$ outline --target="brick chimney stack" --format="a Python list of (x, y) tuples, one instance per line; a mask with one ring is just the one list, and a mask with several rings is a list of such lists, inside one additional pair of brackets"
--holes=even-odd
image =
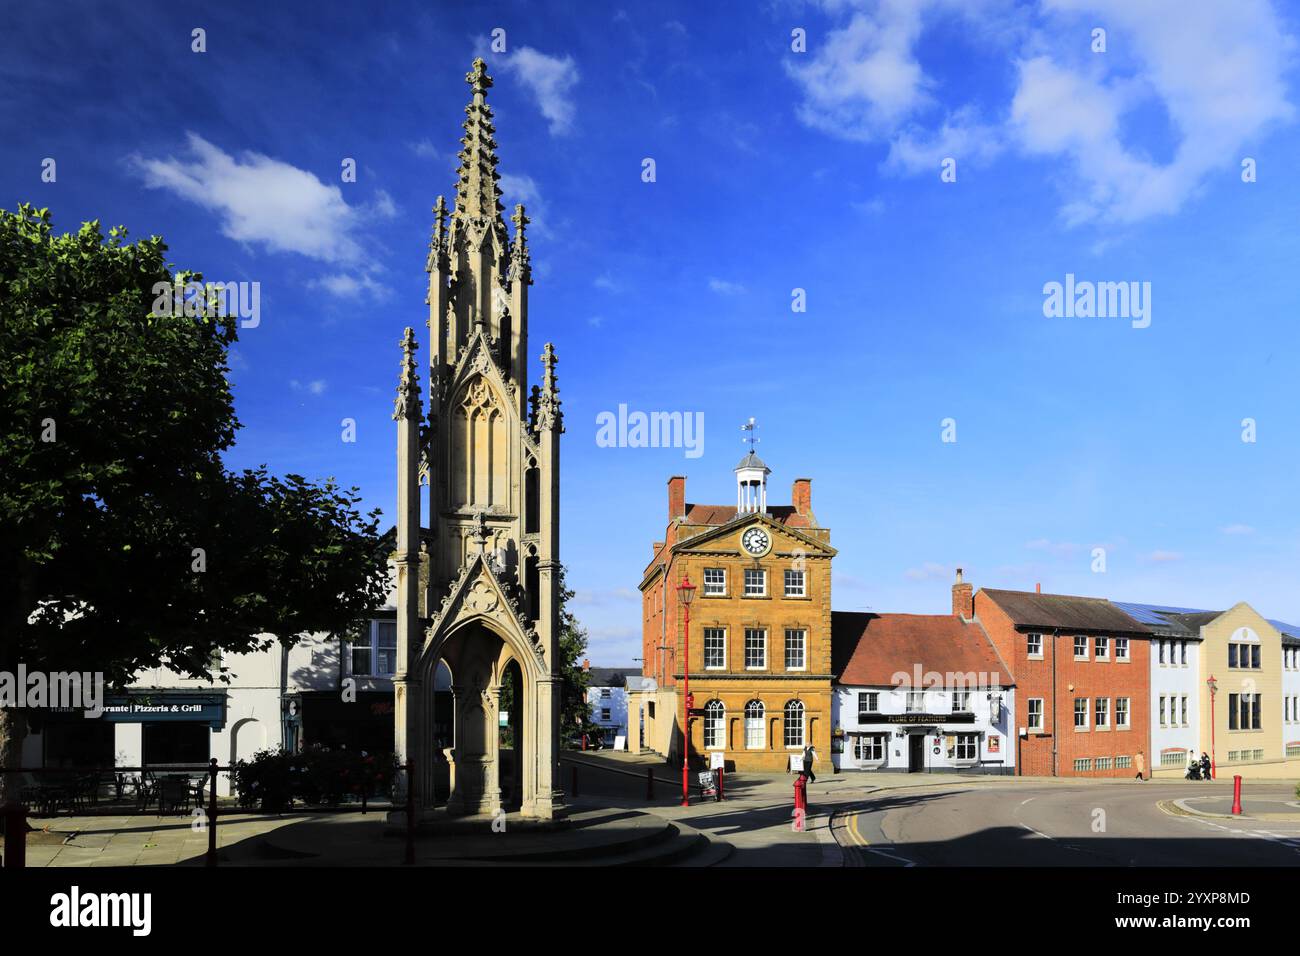
[(952, 587), (952, 614), (959, 618), (969, 620), (974, 618), (973, 587), (970, 583), (963, 582), (963, 569), (956, 568), (956, 581)]
[(1036, 584), (1036, 589), (1035, 593), (1040, 594), (1042, 593), (1041, 581)]
[(811, 479), (805, 478), (798, 478), (793, 481), (792, 496), (792, 502), (796, 513), (802, 516), (807, 516), (811, 514)]
[(669, 510), (669, 520), (672, 522), (685, 517), (686, 506), (685, 497), (685, 476), (672, 476), (668, 482), (669, 494), (668, 498)]

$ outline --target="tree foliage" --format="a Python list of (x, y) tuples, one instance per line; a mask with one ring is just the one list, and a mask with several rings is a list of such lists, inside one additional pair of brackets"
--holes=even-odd
[(199, 273), (174, 273), (160, 236), (131, 242), (120, 227), (104, 236), (97, 221), (85, 223), (75, 234), (55, 235), (49, 211), (22, 204), (15, 213), (0, 209), (0, 607), (0, 669), (103, 671), (110, 683), (127, 682), (139, 669), (163, 665), (192, 676), (208, 676), (215, 651), (242, 652), (264, 646), (269, 634), (288, 640), (305, 631), (341, 631), (383, 600), (386, 563), (377, 535), (377, 513), (360, 514), (356, 489), (269, 474), (265, 467), (233, 474), (221, 463), (239, 428), (228, 377), (227, 351), (238, 335), (235, 317), (154, 311), (159, 283), (203, 279)]

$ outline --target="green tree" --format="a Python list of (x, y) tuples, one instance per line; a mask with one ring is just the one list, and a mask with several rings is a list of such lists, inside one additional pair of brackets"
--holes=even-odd
[[(22, 204), (15, 213), (0, 209), (0, 613), (0, 670), (102, 671), (110, 685), (123, 685), (140, 669), (163, 665), (188, 676), (212, 677), (215, 652), (248, 652), (310, 631), (343, 632), (383, 601), (387, 559), (378, 536), (378, 513), (360, 514), (356, 489), (341, 490), (331, 479), (317, 485), (295, 475), (274, 478), (265, 468), (229, 473), (220, 460), (239, 428), (228, 378), (227, 350), (236, 339), (236, 319), (201, 308), (198, 315), (156, 308), (160, 287), (175, 280), (160, 236), (129, 243), (124, 228), (111, 229), (106, 241), (96, 220), (74, 233), (55, 236), (49, 211)], [(0, 765), (17, 765), (26, 725), (21, 711), (0, 709)], [(176, 273), (183, 280), (202, 281), (199, 273)]]
[[(558, 647), (561, 682), (560, 693), (560, 743), (575, 739), (590, 723), (591, 715), (587, 700), (589, 676), (580, 664), (587, 651), (588, 635), (568, 606), (575, 593), (566, 586), (565, 570), (561, 567), (559, 579), (560, 603), (560, 625), (558, 637)], [(507, 682), (502, 684), (501, 709), (513, 713), (514, 703), (514, 682)]]
[(590, 676), (581, 664), (587, 652), (588, 634), (568, 607), (575, 593), (567, 588), (565, 575), (562, 569), (559, 580), (560, 598), (560, 620), (558, 642), (561, 683), (560, 694), (560, 742), (574, 739), (590, 726), (591, 713), (587, 698)]

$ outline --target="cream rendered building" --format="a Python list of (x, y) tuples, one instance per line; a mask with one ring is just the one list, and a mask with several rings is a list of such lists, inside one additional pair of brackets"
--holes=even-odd
[[(1300, 725), (1291, 712), (1300, 670), (1291, 670), (1286, 664), (1295, 657), (1294, 627), (1266, 619), (1244, 601), (1223, 612), (1116, 602), (1122, 610), (1153, 629), (1151, 664), (1151, 768), (1155, 777), (1183, 777), (1190, 754), (1211, 753), (1220, 780), (1238, 774), (1247, 778), (1289, 778), (1300, 774)], [(1212, 702), (1209, 683), (1212, 677), (1216, 688)], [(1161, 763), (1162, 750), (1168, 759)]]

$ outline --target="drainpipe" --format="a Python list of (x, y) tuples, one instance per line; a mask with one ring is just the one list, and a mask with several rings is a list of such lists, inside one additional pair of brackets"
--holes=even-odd
[(1053, 632), (1052, 676), (1053, 721), (1052, 744), (1052, 777), (1058, 776), (1059, 733), (1059, 705), (1057, 697), (1057, 657), (1060, 629), (1056, 628)]

